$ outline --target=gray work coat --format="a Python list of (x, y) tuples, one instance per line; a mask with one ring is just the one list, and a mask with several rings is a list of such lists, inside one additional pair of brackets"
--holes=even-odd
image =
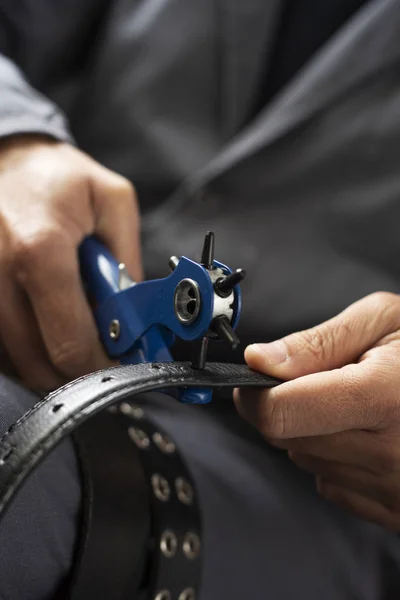
[(24, 132), (42, 132), (61, 139), (71, 139), (100, 162), (130, 178), (137, 187), (142, 208), (145, 263), (149, 277), (166, 275), (169, 254), (184, 254), (198, 259), (202, 237), (208, 228), (217, 234), (217, 258), (233, 267), (244, 267), (249, 274), (244, 289), (244, 313), (241, 329), (246, 337), (267, 339), (321, 321), (367, 293), (382, 289), (399, 291), (400, 287), (400, 101), (400, 0), (373, 0), (365, 4), (318, 52), (258, 115), (247, 121), (268, 65), (268, 53), (279, 16), (280, 0), (84, 0), (27, 0), (23, 3), (1, 0), (0, 123), (0, 136)]
[[(148, 277), (167, 275), (170, 254), (197, 257), (205, 231), (212, 228), (217, 234), (217, 258), (231, 266), (247, 269), (241, 335), (246, 339), (266, 339), (322, 321), (365, 294), (380, 289), (400, 291), (400, 79), (400, 0), (370, 0), (338, 31), (259, 114), (249, 121), (268, 62), (283, 0), (0, 0), (0, 137), (31, 131), (74, 142), (102, 163), (128, 177), (137, 187), (142, 208), (144, 254)], [(243, 435), (221, 434), (217, 419), (203, 430), (192, 417), (183, 420), (161, 408), (159, 419), (179, 435), (203, 497), (206, 528), (203, 598), (263, 598), (273, 589), (282, 591), (280, 597), (294, 597), (286, 591), (296, 585), (297, 598), (377, 598), (378, 565), (360, 524), (341, 514), (318, 500), (311, 488), (301, 485), (300, 492), (290, 491), (304, 475), (268, 453), (253, 443), (248, 451)], [(318, 565), (311, 581), (304, 583), (314, 564)], [(218, 509), (220, 497), (231, 500)], [(11, 423), (0, 421), (3, 430)]]

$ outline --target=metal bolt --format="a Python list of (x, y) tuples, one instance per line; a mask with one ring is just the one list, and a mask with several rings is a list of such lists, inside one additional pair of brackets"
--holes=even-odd
[(158, 474), (154, 474), (151, 478), (151, 482), (154, 494), (159, 500), (164, 502), (169, 500), (170, 494), (170, 487), (167, 480)]
[(114, 340), (117, 340), (120, 336), (121, 330), (120, 326), (120, 322), (116, 319), (114, 319), (110, 322), (109, 327), (109, 333), (110, 337)]
[(160, 541), (160, 548), (162, 553), (168, 558), (172, 558), (176, 553), (178, 545), (178, 541), (176, 535), (171, 530), (167, 530), (163, 532)]
[(142, 408), (136, 405), (131, 404), (124, 402), (120, 404), (120, 411), (125, 415), (131, 417), (135, 419), (139, 419), (143, 418), (144, 414), (144, 412)]
[(133, 442), (137, 445), (137, 447), (143, 450), (148, 448), (150, 443), (150, 441), (148, 437), (144, 431), (140, 429), (132, 427), (128, 427), (128, 433)]
[(171, 600), (171, 595), (169, 591), (167, 590), (160, 590), (154, 598), (154, 600)]
[(183, 590), (179, 596), (178, 600), (195, 600), (196, 596), (195, 591), (193, 588), (187, 588)]
[(159, 433), (160, 432), (155, 432), (152, 437), (155, 444), (161, 451), (167, 454), (171, 454), (175, 452), (175, 445), (172, 441), (167, 435)]
[(175, 480), (175, 486), (178, 498), (183, 504), (190, 505), (193, 503), (194, 496), (194, 492), (193, 488), (189, 482), (182, 477), (180, 477)]
[(172, 271), (174, 271), (178, 265), (180, 259), (179, 258), (175, 256), (171, 256), (168, 263), (171, 270)]
[(201, 545), (200, 538), (194, 533), (190, 532), (185, 535), (183, 546), (183, 551), (185, 555), (188, 559), (193, 559), (197, 557), (200, 551)]

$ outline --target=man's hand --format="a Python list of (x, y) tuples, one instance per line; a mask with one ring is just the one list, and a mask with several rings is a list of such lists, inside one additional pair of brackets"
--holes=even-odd
[(387, 293), (376, 293), (359, 301), (334, 318), (312, 329), (291, 335), (276, 342), (250, 346), (246, 349), (245, 358), (251, 368), (284, 379), (285, 383), (269, 391), (235, 391), (235, 401), (240, 414), (256, 426), (275, 445), (288, 451), (290, 458), (299, 466), (317, 475), (317, 488), (323, 496), (351, 510), (360, 516), (400, 532), (400, 297)]
[(139, 219), (134, 189), (126, 179), (104, 168), (86, 155), (69, 145), (38, 137), (26, 136), (3, 141), (0, 146), (0, 342), (17, 373), (26, 384), (35, 389), (48, 390), (85, 373), (110, 365), (99, 341), (94, 321), (81, 284), (77, 254), (77, 248), (85, 236), (93, 233), (103, 241), (120, 261), (124, 262), (133, 278), (139, 279), (141, 275), (139, 240)]

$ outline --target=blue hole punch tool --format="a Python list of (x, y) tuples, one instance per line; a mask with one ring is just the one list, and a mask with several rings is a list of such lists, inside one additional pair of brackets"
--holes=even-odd
[[(226, 340), (234, 349), (238, 346), (239, 340), (235, 332), (241, 309), (241, 294), (239, 285), (246, 273), (240, 269), (233, 272), (227, 266), (214, 260), (214, 233), (208, 232), (205, 238), (200, 264), (184, 256), (170, 258), (169, 263), (172, 273), (165, 278), (136, 283), (130, 278), (126, 270), (98, 240), (92, 237), (86, 238), (80, 246), (79, 255), (82, 278), (89, 298), (94, 308), (95, 317), (102, 342), (108, 355), (122, 364), (153, 363), (173, 361), (170, 349), (176, 336), (187, 341), (201, 340), (200, 348), (193, 362), (193, 368), (203, 369), (205, 365), (209, 338)], [(211, 399), (211, 390), (193, 388), (178, 392), (180, 401), (192, 403), (208, 403)]]

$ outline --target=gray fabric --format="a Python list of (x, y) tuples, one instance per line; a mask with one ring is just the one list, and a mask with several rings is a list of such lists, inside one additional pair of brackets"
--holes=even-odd
[[(268, 447), (257, 432), (228, 411), (216, 418), (211, 408), (182, 405), (160, 394), (147, 395), (146, 405), (153, 421), (169, 433), (178, 445), (195, 480), (202, 510), (204, 537), (204, 562), (200, 600), (295, 600), (389, 600), (391, 596), (384, 596), (380, 554), (392, 536), (371, 525), (367, 525), (322, 500), (316, 493), (313, 478), (295, 468), (283, 452), (275, 451)], [(399, 598), (400, 587), (392, 598)]]
[(4, 55), (0, 55), (0, 138), (21, 133), (41, 134), (67, 141), (72, 141), (64, 117), (60, 110), (45, 97), (29, 85), (20, 69)]
[[(398, 222), (400, 186), (400, 81), (398, 75), (400, 55), (400, 0), (370, 0), (335, 34), (256, 118), (242, 126), (256, 100), (265, 71), (282, 0), (114, 0), (27, 0), (20, 2), (0, 1), (0, 50), (18, 66), (19, 71), (4, 57), (0, 62), (0, 135), (39, 131), (65, 141), (71, 139), (102, 163), (130, 178), (137, 186), (144, 215), (143, 228), (144, 259), (149, 277), (166, 275), (169, 254), (197, 256), (206, 228), (217, 232), (217, 259), (248, 270), (244, 293), (244, 311), (240, 332), (246, 339), (267, 339), (324, 320), (361, 296), (378, 289), (400, 291)], [(361, 544), (365, 565), (354, 549), (367, 533), (360, 524), (346, 537), (341, 525), (333, 537), (339, 541), (331, 576), (342, 573), (348, 556), (356, 579), (364, 567), (369, 575), (367, 593), (375, 594), (376, 576), (367, 547)], [(299, 495), (306, 525), (295, 524), (304, 534), (315, 518), (320, 527), (312, 530), (316, 537), (326, 530), (332, 532), (337, 519), (305, 488)], [(249, 518), (252, 510), (262, 512), (257, 493), (269, 494), (262, 465), (249, 450), (258, 488), (254, 498), (242, 497)], [(279, 530), (272, 542), (266, 526), (262, 537), (267, 559), (273, 561), (272, 546), (279, 543)], [(289, 506), (291, 524), (295, 508), (287, 496), (289, 481), (271, 502), (284, 501)], [(349, 597), (374, 598), (352, 584), (345, 579)], [(216, 490), (210, 501), (216, 506), (219, 486), (231, 489), (214, 475)], [(202, 456), (188, 449), (190, 457), (203, 472)], [(282, 464), (282, 476), (303, 477)], [(236, 462), (227, 459), (228, 474), (233, 478)], [(266, 457), (274, 476), (279, 478), (279, 467)], [(248, 472), (238, 457), (240, 476), (247, 480)], [(288, 540), (279, 550), (279, 560), (284, 562)], [(227, 432), (223, 442), (233, 447), (236, 442)], [(218, 446), (218, 435), (213, 429), (209, 442)], [(299, 547), (296, 555), (307, 562), (307, 554)], [(330, 598), (325, 588), (314, 597)], [(329, 572), (328, 547), (323, 572)], [(225, 581), (239, 582), (232, 571)], [(261, 573), (262, 564), (247, 565)], [(292, 561), (288, 569), (280, 577), (290, 577)], [(204, 584), (212, 591), (212, 575)], [(251, 542), (245, 535), (241, 548)]]
[[(316, 54), (263, 112), (243, 129), (240, 125), (254, 103), (268, 59), (264, 51), (274, 36), (281, 0), (263, 1), (197, 0), (122, 0), (81, 3), (26, 0), (22, 5), (2, 0), (3, 50), (16, 61), (32, 85), (56, 103), (67, 114), (76, 143), (100, 161), (130, 178), (137, 185), (144, 214), (143, 234), (147, 274), (152, 277), (167, 273), (165, 258), (170, 254), (197, 254), (205, 229), (215, 229), (219, 259), (248, 269), (241, 332), (250, 338), (268, 339), (325, 319), (360, 297), (379, 288), (399, 292), (397, 223), (400, 187), (398, 168), (400, 112), (398, 69), (399, 58), (400, 8), (398, 0), (374, 0), (366, 3)], [(1, 100), (0, 131), (21, 130), (13, 118), (16, 87), (27, 119), (49, 132), (48, 114), (53, 114), (54, 107), (33, 99), (32, 90), (16, 75), (11, 79), (9, 63), (0, 63)], [(61, 126), (52, 130), (53, 135), (67, 140), (68, 131)]]
[[(80, 518), (81, 493), (79, 469), (71, 441), (67, 440), (58, 447), (23, 485), (5, 515), (0, 520), (0, 600), (59, 600), (64, 599), (79, 530)], [(36, 396), (4, 377), (0, 375), (0, 436), (38, 400)]]

